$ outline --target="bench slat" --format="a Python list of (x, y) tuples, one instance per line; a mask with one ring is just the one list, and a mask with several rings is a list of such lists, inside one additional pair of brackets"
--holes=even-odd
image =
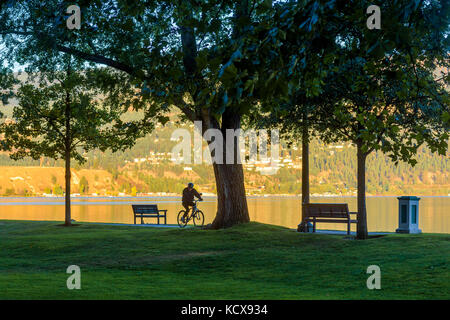
[(339, 218), (343, 218), (347, 219), (348, 217), (348, 213), (342, 212), (344, 213), (338, 212), (311, 212), (313, 213), (308, 213), (308, 216), (313, 217), (320, 217)]
[(155, 217), (164, 217), (164, 214), (142, 214), (136, 213), (136, 217), (148, 218)]
[[(315, 221), (318, 222), (336, 223), (348, 223), (349, 220), (351, 223), (355, 223), (357, 222), (356, 220), (340, 219), (324, 219), (316, 218)], [(311, 218), (309, 218), (307, 219), (307, 221), (312, 222), (315, 220)]]
[(305, 208), (307, 216), (314, 217), (320, 217), (341, 218), (348, 218), (349, 214), (348, 205), (346, 204), (338, 204), (316, 203), (308, 203), (310, 204), (305, 204)]

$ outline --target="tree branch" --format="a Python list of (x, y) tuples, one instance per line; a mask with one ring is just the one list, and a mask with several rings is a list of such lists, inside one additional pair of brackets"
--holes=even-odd
[(95, 54), (91, 54), (75, 49), (60, 45), (56, 45), (56, 49), (59, 51), (76, 56), (82, 59), (101, 64), (106, 65), (125, 72), (131, 75), (135, 75), (136, 70), (130, 66), (125, 64), (103, 56)]

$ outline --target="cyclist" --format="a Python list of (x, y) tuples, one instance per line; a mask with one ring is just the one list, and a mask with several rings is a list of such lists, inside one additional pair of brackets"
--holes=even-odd
[(185, 222), (185, 218), (188, 217), (188, 212), (189, 214), (190, 207), (194, 205), (194, 197), (197, 197), (200, 201), (204, 201), (203, 200), (200, 194), (194, 189), (194, 185), (191, 181), (183, 191), (182, 196), (182, 204), (185, 209), (185, 213), (181, 219), (183, 223)]

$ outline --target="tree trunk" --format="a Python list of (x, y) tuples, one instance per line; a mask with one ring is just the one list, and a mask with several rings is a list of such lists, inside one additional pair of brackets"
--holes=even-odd
[(357, 222), (357, 239), (367, 239), (368, 237), (367, 221), (366, 204), (366, 198), (365, 193), (366, 189), (365, 176), (365, 165), (367, 154), (362, 151), (362, 143), (358, 142), (357, 145), (357, 203), (358, 207)]
[[(308, 128), (304, 118), (304, 123), (302, 135), (302, 207), (310, 202), (310, 194), (309, 173), (309, 141)], [(304, 210), (302, 210), (302, 222), (306, 218)]]
[(70, 160), (70, 150), (68, 153), (66, 150), (65, 161), (65, 225), (67, 226), (71, 226), (71, 201), (70, 197), (71, 191), (70, 185), (71, 181)]
[(243, 171), (241, 164), (213, 164), (216, 182), (218, 207), (217, 213), (211, 227), (215, 229), (230, 227), (240, 223), (246, 223), (250, 221), (247, 204), (245, 191)]
[(302, 211), (302, 217), (300, 225), (298, 227), (297, 231), (303, 232), (307, 232), (307, 223), (304, 223), (304, 220), (307, 218), (305, 204), (308, 204), (310, 201), (310, 194), (309, 171), (309, 137), (308, 126), (306, 122), (307, 115), (305, 113), (303, 117), (302, 146), (302, 207), (301, 205)]
[(226, 129), (233, 129), (235, 130), (240, 128), (240, 116), (227, 109), (222, 116), (222, 133), (224, 141), (223, 146), (223, 164), (219, 164), (213, 163), (218, 199), (218, 210), (211, 227), (214, 229), (225, 228), (241, 223), (245, 223), (250, 221), (248, 209), (244, 181), (243, 165), (236, 162), (240, 153), (238, 139), (234, 138), (233, 144), (234, 154), (234, 164), (226, 164)]
[[(68, 88), (66, 92), (65, 111), (65, 139), (64, 144), (65, 148), (64, 152), (65, 168), (65, 226), (71, 226), (71, 198), (70, 200), (71, 190), (70, 186), (71, 180), (71, 173), (70, 169), (71, 163), (71, 146), (72, 142), (71, 133), (71, 127), (70, 123), (71, 117), (71, 108), (70, 93)], [(71, 71), (71, 56), (68, 56), (69, 62), (67, 68), (67, 77), (70, 77)]]

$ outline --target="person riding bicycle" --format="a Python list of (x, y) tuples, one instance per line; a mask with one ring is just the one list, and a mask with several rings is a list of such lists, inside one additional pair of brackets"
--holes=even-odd
[(194, 189), (194, 185), (191, 181), (183, 191), (182, 194), (182, 204), (185, 209), (186, 209), (185, 213), (182, 218), (183, 223), (184, 222), (186, 217), (188, 217), (188, 214), (190, 209), (194, 204), (194, 197), (197, 197), (200, 201), (204, 201), (203, 200), (200, 194)]

